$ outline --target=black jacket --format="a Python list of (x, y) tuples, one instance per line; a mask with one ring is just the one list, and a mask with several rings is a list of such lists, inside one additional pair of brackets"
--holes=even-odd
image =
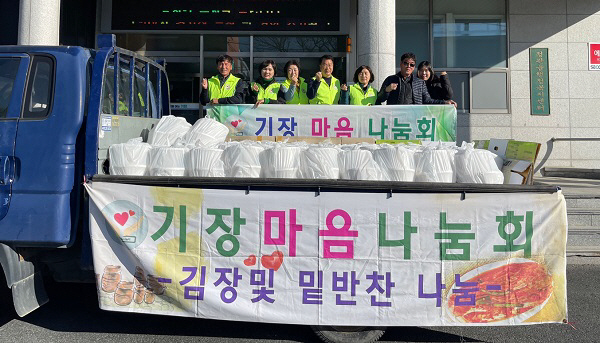
[[(400, 89), (400, 73), (386, 77), (378, 94), (376, 104), (380, 104), (384, 102), (388, 105), (398, 104), (398, 100)], [(416, 75), (412, 75), (411, 83), (413, 96), (413, 104), (445, 104), (444, 100), (431, 99), (424, 80), (418, 78)], [(392, 83), (398, 83), (398, 88), (388, 93), (385, 92), (386, 87)]]
[(430, 95), (432, 99), (451, 100), (453, 97), (453, 91), (451, 86), (450, 81), (447, 75), (442, 75), (438, 76), (434, 74), (433, 77), (426, 81), (427, 88)]

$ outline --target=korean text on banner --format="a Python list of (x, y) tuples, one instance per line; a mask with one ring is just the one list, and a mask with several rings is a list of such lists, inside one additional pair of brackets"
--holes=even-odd
[(221, 105), (207, 108), (207, 115), (219, 121), (229, 127), (231, 136), (300, 136), (323, 137), (352, 137), (397, 140), (443, 141), (456, 142), (457, 113), (453, 105), (411, 105), (375, 106), (340, 106), (318, 105), (303, 106), (263, 105), (256, 107), (252, 105)]
[(174, 315), (228, 320), (319, 325), (400, 326), (479, 325), (512, 325), (563, 322), (567, 319), (566, 288), (566, 205), (562, 193), (489, 193), (469, 194), (462, 201), (459, 193), (396, 193), (392, 198), (383, 193), (323, 192), (317, 197), (311, 192), (252, 191), (248, 194), (242, 190), (157, 187), (94, 182), (86, 185), (90, 198), (90, 228), (100, 307), (107, 310)]

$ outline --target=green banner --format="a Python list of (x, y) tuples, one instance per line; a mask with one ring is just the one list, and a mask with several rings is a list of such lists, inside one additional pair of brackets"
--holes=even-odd
[(217, 120), (229, 127), (231, 136), (297, 136), (320, 137), (343, 137), (374, 138), (378, 140), (407, 140), (456, 142), (457, 111), (452, 105), (414, 105), (370, 106), (290, 105), (261, 105), (257, 107), (250, 105), (221, 105), (208, 107), (207, 112), (208, 116)]

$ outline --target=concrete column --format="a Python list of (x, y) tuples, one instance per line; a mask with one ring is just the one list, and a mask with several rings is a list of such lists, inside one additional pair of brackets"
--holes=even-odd
[(20, 0), (18, 35), (18, 45), (59, 45), (60, 8), (60, 0)]
[[(390, 75), (395, 74), (396, 70), (395, 61), (395, 45), (396, 37), (395, 18), (396, 14), (395, 5), (395, 0), (358, 0), (357, 47), (357, 65), (369, 65), (373, 71), (375, 79), (373, 85), (379, 88), (385, 78)], [(351, 78), (354, 71), (351, 71)]]

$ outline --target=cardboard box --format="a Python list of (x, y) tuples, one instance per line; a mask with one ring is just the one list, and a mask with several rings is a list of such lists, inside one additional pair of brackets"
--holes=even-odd
[(331, 143), (329, 144), (341, 144), (341, 138), (337, 137), (322, 137), (300, 136), (275, 136), (277, 137), (270, 137), (275, 139), (276, 142), (286, 142), (290, 143), (297, 142), (305, 142), (308, 144)]
[(246, 140), (253, 141), (270, 141), (275, 142), (276, 137), (270, 136), (228, 136), (226, 139), (227, 143), (229, 141), (242, 141)]
[(533, 177), (533, 165), (531, 162), (523, 160), (518, 160), (506, 159), (501, 170), (504, 175), (504, 184), (521, 184), (521, 185), (530, 183)]
[(346, 137), (342, 137), (341, 140), (341, 144), (355, 144), (364, 143), (375, 144), (376, 142), (375, 138), (362, 138)]
[[(483, 147), (499, 156), (503, 158), (504, 162), (502, 170), (505, 175), (505, 183), (514, 184), (533, 184), (534, 168), (537, 156), (542, 145), (535, 142), (517, 141), (508, 139), (491, 139), (488, 141), (475, 141), (475, 148)], [(525, 164), (528, 163), (529, 167)], [(520, 183), (521, 181), (526, 183)], [(517, 161), (522, 163), (514, 162)]]

